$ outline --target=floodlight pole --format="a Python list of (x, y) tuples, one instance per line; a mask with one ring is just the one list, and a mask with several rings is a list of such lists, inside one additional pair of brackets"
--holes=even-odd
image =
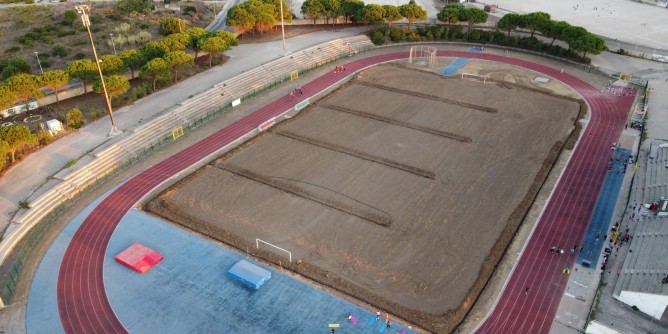
[(283, 6), (283, 0), (280, 0), (280, 4), (279, 5), (280, 9), (281, 21), (282, 41), (283, 53), (283, 55), (287, 55), (286, 50), (285, 36), (284, 29), (284, 25)]
[(113, 33), (108, 34), (110, 35), (111, 40), (114, 53), (114, 55), (117, 55), (117, 52), (115, 47), (115, 43), (113, 37)]
[(87, 5), (78, 5), (74, 7), (80, 15), (82, 20), (83, 24), (87, 29), (88, 34), (93, 54), (100, 78), (103, 91), (109, 114), (111, 120), (112, 128), (108, 136), (112, 136), (117, 134), (118, 130), (116, 126), (111, 103), (106, 87), (104, 80), (104, 78), (94, 45), (94, 43), (90, 29), (90, 23), (89, 18), (86, 11), (90, 11), (90, 7)]
[(37, 59), (40, 70), (40, 73), (43, 74), (43, 70), (38, 54), (39, 53), (35, 51), (34, 53)]

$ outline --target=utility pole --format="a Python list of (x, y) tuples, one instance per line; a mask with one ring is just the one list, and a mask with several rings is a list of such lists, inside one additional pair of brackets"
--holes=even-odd
[(43, 74), (43, 70), (38, 54), (39, 53), (35, 51), (34, 53), (37, 59), (41, 74)]
[(113, 136), (119, 133), (119, 132), (116, 126), (111, 103), (106, 87), (103, 74), (101, 69), (100, 62), (98, 59), (91, 32), (90, 27), (90, 23), (87, 11), (90, 11), (90, 5), (78, 5), (74, 7), (80, 15), (84, 26), (88, 29), (87, 30), (95, 62), (97, 67), (101, 82), (102, 87), (108, 110), (111, 121), (112, 128), (108, 136)]

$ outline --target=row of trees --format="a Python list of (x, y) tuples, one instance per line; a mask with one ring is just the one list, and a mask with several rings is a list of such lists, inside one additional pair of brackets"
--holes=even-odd
[[(510, 33), (518, 28), (528, 30), (532, 39), (536, 31), (551, 39), (549, 46), (550, 48), (557, 39), (565, 42), (568, 46), (568, 50), (573, 49), (581, 53), (584, 59), (588, 53), (598, 54), (607, 49), (604, 40), (581, 27), (577, 26), (573, 26), (566, 22), (562, 21), (554, 21), (548, 13), (538, 12), (525, 14), (507, 14), (500, 19), (497, 24), (497, 28), (503, 31), (507, 32), (507, 36), (510, 37)], [(462, 5), (458, 3), (453, 3), (445, 6), (437, 15), (438, 20), (450, 24), (455, 24), (461, 22), (467, 22), (471, 31), (473, 25), (486, 22), (488, 16), (484, 11), (477, 8), (466, 8)]]
[(568, 50), (573, 49), (583, 54), (582, 57), (586, 58), (587, 53), (598, 54), (608, 49), (607, 48), (603, 39), (589, 32), (584, 27), (573, 26), (564, 21), (553, 21), (548, 13), (540, 12), (525, 14), (507, 14), (499, 20), (497, 26), (500, 30), (506, 31), (510, 37), (510, 32), (518, 28), (526, 29), (530, 31), (530, 37), (533, 37), (535, 32), (539, 32), (546, 37), (551, 38), (550, 47), (554, 44), (555, 40), (560, 40), (564, 42), (568, 45)]
[[(350, 21), (371, 24), (378, 24), (384, 22), (390, 24), (405, 18), (410, 23), (427, 18), (427, 12), (413, 0), (407, 4), (399, 6), (370, 4), (366, 5), (360, 0), (305, 0), (302, 5), (301, 11), (305, 18), (312, 19), (314, 24), (323, 17), (328, 25), (331, 19), (334, 24), (340, 17), (344, 18), (346, 23)], [(292, 22), (293, 15), (285, 3), (278, 0), (250, 0), (231, 7), (227, 16), (227, 24), (239, 34), (261, 32), (272, 30), (281, 20), (280, 9), (280, 4), (283, 3), (283, 19), (287, 22)]]
[[(203, 29), (195, 27), (186, 29), (178, 22), (174, 25), (173, 19), (166, 19), (167, 24), (161, 25), (163, 31), (169, 32), (175, 29), (183, 31), (169, 34), (160, 41), (150, 42), (138, 50), (132, 49), (123, 51), (116, 55), (104, 55), (100, 57), (100, 66), (105, 77), (105, 84), (110, 95), (114, 97), (126, 92), (130, 86), (128, 80), (120, 74), (130, 70), (133, 79), (136, 71), (140, 71), (140, 77), (152, 81), (154, 91), (159, 83), (167, 83), (179, 80), (179, 72), (190, 67), (194, 66), (194, 58), (185, 52), (187, 48), (193, 50), (196, 58), (200, 51), (209, 52), (209, 65), (212, 66), (212, 58), (238, 44), (237, 39), (230, 32), (220, 31), (210, 33)], [(71, 79), (80, 79), (83, 83), (86, 92), (86, 85), (92, 83), (94, 91), (101, 92), (101, 85), (99, 81), (96, 64), (92, 60), (80, 59), (70, 63), (62, 70), (45, 71), (42, 75), (36, 76), (29, 73), (30, 67), (23, 68), (20, 63), (7, 65), (19, 70), (0, 85), (0, 109), (4, 109), (20, 101), (27, 103), (30, 99), (44, 96), (39, 87), (45, 87), (57, 93), (67, 85)]]
[(350, 20), (354, 22), (359, 22), (369, 24), (379, 24), (386, 22), (390, 25), (394, 22), (405, 19), (410, 23), (427, 18), (427, 12), (413, 0), (406, 4), (400, 6), (371, 4), (365, 5), (363, 1), (359, 0), (307, 0), (302, 4), (301, 11), (307, 19), (314, 19), (314, 24), (321, 18), (325, 18), (327, 24), (331, 18), (334, 24), (338, 18), (344, 17), (346, 23)]

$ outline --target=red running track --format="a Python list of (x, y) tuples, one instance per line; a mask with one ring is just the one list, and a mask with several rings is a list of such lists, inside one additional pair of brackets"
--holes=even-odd
[[(494, 311), (479, 330), (485, 333), (548, 333), (567, 280), (559, 273), (570, 257), (550, 257), (545, 254), (548, 246), (555, 244), (566, 245), (581, 239), (603, 181), (608, 155), (607, 146), (618, 138), (626, 118), (625, 111), (630, 109), (630, 99), (624, 99), (624, 103), (615, 103), (586, 82), (548, 67), (512, 58), (491, 55), (452, 51), (440, 51), (439, 57), (467, 57), (502, 62), (534, 70), (556, 78), (572, 87), (584, 96), (591, 108), (592, 117), (587, 130), (593, 136), (585, 136), (578, 146), (531, 240)], [(207, 137), (185, 150), (153, 166), (124, 183), (103, 200), (87, 217), (72, 238), (65, 253), (58, 276), (57, 299), (60, 318), (66, 333), (128, 333), (116, 317), (107, 298), (103, 282), (103, 263), (105, 251), (114, 230), (125, 214), (153, 188), (200, 160), (214, 153), (257, 127), (260, 123), (291, 108), (298, 102), (343, 79), (332, 71), (304, 85), (305, 95), (295, 99), (285, 96)], [(408, 58), (407, 51), (364, 58), (344, 64), (349, 73), (384, 62)], [(529, 295), (523, 293), (525, 285), (532, 287)]]

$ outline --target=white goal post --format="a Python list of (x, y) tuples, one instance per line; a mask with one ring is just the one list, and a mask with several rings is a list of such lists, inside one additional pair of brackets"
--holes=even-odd
[(411, 65), (426, 66), (433, 69), (436, 60), (437, 50), (435, 47), (426, 45), (418, 45), (410, 48), (408, 64)]
[(479, 79), (482, 79), (484, 85), (485, 84), (486, 84), (487, 75), (482, 75), (471, 73), (461, 73), (461, 79), (463, 79), (466, 77), (464, 76), (477, 78)]
[(262, 240), (258, 238), (256, 238), (256, 248), (259, 249), (259, 244), (262, 243), (270, 246), (287, 253), (288, 255), (289, 261), (291, 264), (292, 260), (291, 252), (282, 248), (267, 242)]

